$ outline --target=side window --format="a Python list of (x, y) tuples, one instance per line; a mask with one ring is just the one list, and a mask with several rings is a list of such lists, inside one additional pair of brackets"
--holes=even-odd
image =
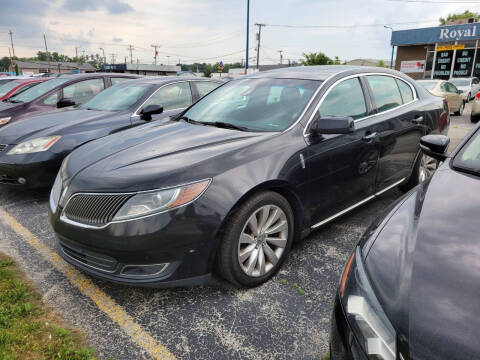
[(160, 105), (164, 107), (164, 111), (183, 108), (190, 106), (192, 103), (192, 97), (190, 87), (188, 82), (182, 82), (164, 86), (160, 89), (141, 107), (144, 108), (149, 105)]
[(358, 119), (366, 116), (367, 112), (363, 91), (358, 78), (353, 78), (341, 82), (334, 87), (324, 99), (319, 109), (320, 116), (349, 116), (354, 119)]
[(446, 85), (447, 83), (447, 91), (451, 93), (458, 93), (458, 91), (456, 87), (451, 83), (447, 82)]
[(58, 92), (55, 92), (43, 100), (42, 104), (44, 105), (51, 106), (55, 106), (59, 100), (58, 97)]
[(203, 97), (221, 85), (218, 83), (206, 81), (196, 81), (195, 84), (196, 87), (200, 97)]
[(448, 89), (447, 84), (448, 83), (444, 82), (440, 85), (440, 89), (443, 91), (441, 92), (448, 92)]
[(472, 84), (479, 84), (479, 79), (477, 78), (473, 78), (472, 80)]
[(89, 100), (94, 96), (101, 92), (104, 88), (104, 83), (102, 78), (98, 79), (93, 79), (81, 81), (68, 86), (63, 89), (63, 98), (68, 99), (72, 99), (77, 104), (82, 104)]
[(403, 100), (403, 103), (407, 103), (413, 101), (414, 98), (412, 90), (410, 86), (405, 82), (401, 80), (397, 79), (396, 80), (396, 81), (400, 90), (401, 95)]
[(111, 80), (112, 86), (120, 83), (123, 83), (124, 81), (131, 80), (131, 78), (123, 77), (112, 77), (110, 78)]
[(399, 106), (402, 104), (402, 100), (399, 89), (396, 83), (395, 78), (389, 76), (377, 75), (372, 75), (370, 76), (366, 76), (368, 82), (372, 90), (373, 95), (378, 112), (382, 112)]
[(17, 94), (26, 90), (38, 84), (39, 83), (32, 83), (28, 84), (16, 90), (14, 94)]

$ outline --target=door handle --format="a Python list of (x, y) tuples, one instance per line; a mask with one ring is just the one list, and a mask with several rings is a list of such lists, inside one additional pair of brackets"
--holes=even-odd
[(363, 141), (370, 142), (374, 140), (378, 135), (377, 131), (372, 133), (366, 133), (364, 137), (362, 139)]
[(423, 123), (424, 117), (422, 116), (418, 116), (414, 118), (411, 122), (415, 124), (419, 124)]

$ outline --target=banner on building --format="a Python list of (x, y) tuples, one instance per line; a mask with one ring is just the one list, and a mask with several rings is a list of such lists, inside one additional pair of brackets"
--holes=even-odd
[(400, 71), (404, 73), (419, 73), (424, 72), (425, 66), (425, 60), (411, 60), (407, 61), (401, 61)]

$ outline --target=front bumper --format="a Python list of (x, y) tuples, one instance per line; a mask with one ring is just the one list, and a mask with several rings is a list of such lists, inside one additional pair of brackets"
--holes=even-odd
[(346, 318), (337, 293), (331, 319), (330, 338), (330, 360), (368, 360), (368, 358), (361, 347), (351, 329)]
[(45, 152), (21, 155), (6, 155), (10, 149), (8, 146), (0, 155), (0, 184), (14, 185), (21, 186), (28, 188), (44, 188), (51, 187), (57, 174), (63, 160), (63, 156), (46, 151)]
[[(222, 219), (212, 211), (208, 210), (194, 202), (190, 205), (166, 212), (143, 218), (110, 224), (103, 228), (92, 229), (65, 222), (59, 218), (63, 209), (57, 209), (54, 214), (50, 208), (50, 220), (61, 246), (61, 255), (66, 261), (92, 275), (106, 280), (128, 285), (155, 287), (164, 287), (198, 285), (208, 282), (211, 277), (217, 244), (217, 234)], [(135, 267), (146, 268), (167, 264), (163, 270), (152, 275), (140, 276), (126, 275), (123, 269)]]

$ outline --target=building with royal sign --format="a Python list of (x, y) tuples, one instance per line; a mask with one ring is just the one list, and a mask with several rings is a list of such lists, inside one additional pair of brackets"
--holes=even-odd
[(480, 23), (473, 22), (469, 23), (416, 29), (392, 31), (391, 46), (396, 49), (395, 69), (403, 72), (415, 79), (449, 79), (453, 77), (469, 77), (473, 76), (480, 77), (480, 51), (476, 51), (480, 45)]

